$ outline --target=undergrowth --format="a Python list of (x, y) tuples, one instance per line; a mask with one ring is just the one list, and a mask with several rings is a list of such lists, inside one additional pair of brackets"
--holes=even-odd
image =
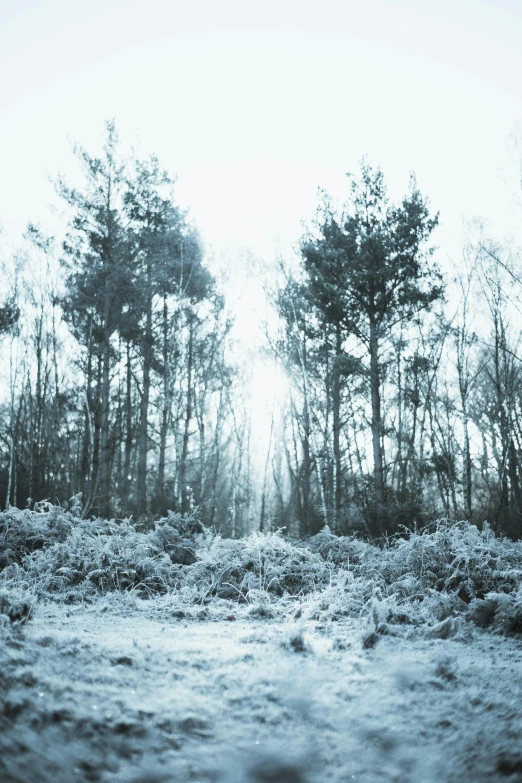
[(522, 544), (497, 536), (485, 522), (482, 531), (467, 522), (452, 524), (441, 520), (430, 529), (408, 531), (379, 545), (350, 536), (334, 536), (327, 527), (305, 542), (292, 542), (278, 533), (254, 533), (243, 539), (224, 539), (201, 525), (196, 511), (186, 516), (171, 512), (147, 532), (139, 532), (129, 520), (80, 519), (78, 498), (73, 498), (69, 510), (43, 503), (30, 510), (10, 509), (0, 514), (0, 614), (17, 623), (29, 618), (36, 597), (72, 603), (93, 600), (99, 595), (130, 593), (141, 600), (163, 595), (162, 604), (182, 616), (189, 607), (214, 605), (218, 602), (243, 605), (250, 616), (269, 619), (278, 617), (278, 607), (297, 601), (300, 614), (315, 620), (331, 620), (380, 614), (372, 633), (388, 633), (398, 626), (445, 623), (441, 635), (458, 624), (445, 621), (460, 616), (482, 627), (506, 633), (522, 633)]

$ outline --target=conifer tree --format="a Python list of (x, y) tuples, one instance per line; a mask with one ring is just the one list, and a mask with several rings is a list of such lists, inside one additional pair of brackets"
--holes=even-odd
[[(352, 179), (350, 203), (339, 214), (326, 196), (316, 224), (301, 241), (301, 252), (307, 277), (307, 292), (310, 304), (321, 314), (333, 337), (337, 367), (341, 366), (346, 338), (354, 334), (364, 347), (368, 363), (366, 370), (369, 381), (371, 398), (371, 424), (376, 518), (379, 531), (384, 532), (387, 523), (383, 455), (382, 398), (382, 352), (384, 343), (398, 323), (412, 319), (442, 296), (443, 290), (439, 271), (429, 263), (432, 251), (427, 246), (427, 242), (438, 221), (438, 216), (432, 216), (412, 176), (409, 192), (398, 205), (389, 204), (382, 172), (363, 162), (359, 176)], [(340, 403), (339, 399), (341, 379), (338, 369), (334, 374), (334, 415)], [(335, 460), (340, 459), (336, 449)]]
[(76, 147), (75, 152), (82, 166), (85, 182), (82, 190), (71, 187), (60, 180), (57, 185), (58, 193), (70, 208), (69, 229), (63, 248), (62, 262), (67, 274), (66, 287), (67, 292), (62, 303), (64, 314), (85, 353), (85, 423), (84, 468), (86, 478), (83, 489), (86, 504), (85, 511), (94, 506), (100, 514), (111, 516), (113, 443), (111, 437), (111, 372), (116, 360), (113, 338), (125, 317), (125, 307), (131, 297), (134, 259), (123, 220), (124, 166), (118, 155), (118, 138), (113, 122), (107, 122), (103, 155), (93, 158), (82, 147)]

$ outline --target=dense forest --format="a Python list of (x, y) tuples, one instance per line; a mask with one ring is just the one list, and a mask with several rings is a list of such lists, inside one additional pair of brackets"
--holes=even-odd
[(255, 460), (252, 421), (256, 414), (247, 401), (252, 379), (236, 355), (233, 319), (224, 292), (210, 270), (200, 234), (176, 199), (175, 182), (157, 159), (123, 155), (113, 122), (107, 124), (103, 149), (97, 156), (75, 146), (79, 177), (75, 186), (60, 177), (55, 181), (57, 213), (63, 222), (63, 236), (50, 237), (42, 227), (30, 223), (17, 253), (2, 255), (4, 283), (0, 313), (0, 349), (4, 366), (0, 413), (0, 494), (2, 505), (23, 507), (46, 501), (62, 505), (81, 491), (83, 517), (128, 518), (144, 523), (171, 510), (183, 513), (197, 509), (203, 523), (230, 537), (280, 528), (295, 536), (311, 536), (327, 524), (335, 533), (379, 536), (418, 526), (441, 517), (483, 522), (515, 539), (522, 537), (522, 410), (519, 312), (520, 260), (512, 244), (491, 240), (484, 229), (475, 223), (451, 274), (441, 272), (437, 242), (438, 215), (412, 178), (406, 195), (396, 203), (389, 199), (383, 173), (365, 160), (347, 183), (347, 202), (339, 206), (324, 192), (292, 258), (280, 258), (277, 272), (264, 286), (274, 316), (266, 326), (264, 351), (289, 379), (287, 395), (272, 404), (264, 453)]

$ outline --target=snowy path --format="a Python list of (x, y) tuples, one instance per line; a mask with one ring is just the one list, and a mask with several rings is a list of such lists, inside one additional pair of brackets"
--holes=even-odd
[[(361, 649), (362, 625), (338, 623), (304, 628), (305, 652), (296, 651), (289, 641), (299, 626), (248, 620), (216, 622), (156, 621), (139, 614), (123, 616), (93, 608), (41, 606), (28, 627), (25, 649), (11, 651), (11, 673), (25, 707), (16, 714), (19, 738), (25, 730), (34, 740), (42, 774), (31, 775), (36, 758), (27, 753), (25, 772), (9, 781), (130, 781), (256, 781), (260, 783), (387, 782), (408, 783), (522, 781), (522, 643), (478, 632), (470, 642), (383, 637), (374, 650)], [(60, 759), (59, 771), (54, 771), (53, 758)]]

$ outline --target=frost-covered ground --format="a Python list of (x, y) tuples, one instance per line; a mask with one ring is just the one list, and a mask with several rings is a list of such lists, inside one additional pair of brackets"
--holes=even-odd
[(152, 616), (150, 602), (102, 597), (92, 605), (39, 604), (32, 621), (18, 629), (4, 624), (1, 675), (3, 706), (0, 740), (0, 779), (6, 783), (72, 783), (76, 781), (131, 781), (295, 783), (333, 781), (442, 783), (522, 780), (522, 642), (518, 640), (475, 628), (447, 640), (427, 638), (426, 631), (411, 628), (380, 636), (374, 647), (363, 648), (367, 620), (305, 621), (287, 613), (286, 619), (255, 618), (240, 609), (235, 616), (228, 602), (215, 620), (175, 617), (167, 611)]

